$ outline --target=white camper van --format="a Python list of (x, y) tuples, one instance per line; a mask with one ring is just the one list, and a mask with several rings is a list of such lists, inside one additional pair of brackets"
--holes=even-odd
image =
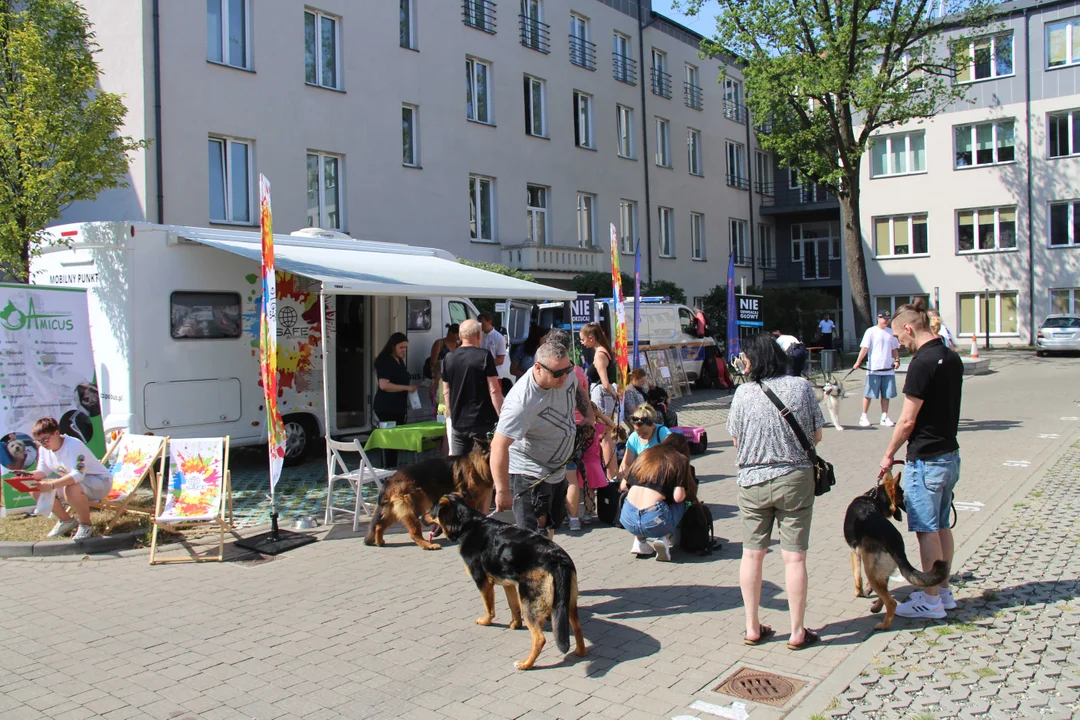
[[(235, 446), (266, 443), (266, 416), (258, 362), (261, 241), (257, 232), (118, 222), (61, 225), (47, 230), (60, 245), (48, 248), (31, 263), (31, 283), (87, 287), (92, 340), (105, 427), (185, 437), (230, 435)], [(275, 237), (278, 304), (279, 407), (287, 429), (287, 462), (299, 461), (323, 434), (355, 434), (371, 429), (371, 400), (377, 387), (372, 361), (393, 331), (406, 332), (410, 340), (409, 369), (418, 382), (432, 342), (444, 333), (446, 324), (477, 316), (476, 308), (463, 297), (549, 296), (559, 290), (459, 265), (452, 254), (438, 249), (357, 240), (341, 234), (314, 229)], [(419, 392), (424, 406), (409, 419), (433, 418), (426, 391)], [(324, 328), (320, 298), (326, 296)]]

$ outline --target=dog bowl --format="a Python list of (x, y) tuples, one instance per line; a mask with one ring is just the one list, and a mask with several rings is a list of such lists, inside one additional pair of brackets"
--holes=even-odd
[(302, 516), (296, 519), (295, 529), (300, 530), (312, 529), (318, 526), (318, 521), (312, 516)]

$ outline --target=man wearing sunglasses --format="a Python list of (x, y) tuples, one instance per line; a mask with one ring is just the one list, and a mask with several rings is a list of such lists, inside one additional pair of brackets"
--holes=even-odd
[[(505, 398), (491, 447), (491, 468), (495, 486), (497, 511), (513, 509), (516, 524), (521, 528), (544, 533), (550, 538), (564, 519), (567, 485), (565, 468), (573, 451), (576, 434), (574, 410), (581, 404), (578, 385), (566, 347), (555, 342), (546, 342), (537, 349), (533, 367), (520, 378)], [(591, 416), (588, 406), (584, 406), (583, 414)]]

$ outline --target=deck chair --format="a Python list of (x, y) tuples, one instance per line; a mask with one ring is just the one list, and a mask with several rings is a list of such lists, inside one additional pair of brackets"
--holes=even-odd
[[(152, 516), (154, 512), (128, 507), (137, 490), (148, 478), (156, 496), (159, 479), (165, 473), (165, 447), (169, 437), (128, 434), (124, 433), (111, 443), (101, 462), (109, 469), (113, 482), (112, 489), (104, 500), (90, 503), (90, 507), (106, 511), (112, 511), (112, 515), (106, 523), (105, 534), (109, 534), (117, 521), (126, 513)], [(154, 467), (156, 461), (159, 467)]]
[[(150, 564), (182, 562), (224, 561), (224, 534), (232, 530), (232, 511), (231, 480), (229, 468), (229, 436), (223, 438), (171, 439), (168, 444), (169, 474), (166, 482), (159, 482), (155, 497)], [(185, 536), (199, 533), (216, 532), (220, 534), (219, 549), (216, 557), (199, 557), (192, 551), (190, 557), (156, 559), (159, 531)]]
[[(382, 491), (382, 480), (394, 474), (394, 470), (376, 468), (371, 464), (358, 437), (351, 442), (337, 441), (326, 437), (327, 450), (328, 492), (325, 520), (327, 524), (332, 523), (335, 511), (353, 515), (353, 532), (358, 531), (361, 508), (370, 517), (374, 510), (374, 503), (368, 503), (363, 498), (362, 487), (367, 484), (374, 484), (377, 491)], [(346, 480), (355, 491), (356, 499), (353, 509), (342, 508), (333, 506), (333, 492), (335, 483)], [(360, 458), (359, 468), (351, 471), (340, 453), (354, 453), (359, 452)]]

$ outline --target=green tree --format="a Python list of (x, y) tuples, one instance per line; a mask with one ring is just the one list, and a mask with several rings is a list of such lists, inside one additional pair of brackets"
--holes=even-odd
[(726, 339), (727, 327), (727, 284), (718, 284), (707, 293), (703, 301), (702, 310), (706, 317), (707, 329), (712, 335), (721, 337)]
[[(592, 294), (599, 298), (610, 298), (612, 294), (612, 277), (610, 272), (586, 272), (576, 276), (571, 280), (570, 289), (582, 294)], [(622, 271), (621, 278), (624, 295), (632, 298), (634, 291), (634, 278)]]
[(146, 140), (135, 140), (118, 134), (126, 113), (121, 97), (97, 88), (99, 70), (94, 56), (99, 50), (82, 6), (70, 0), (0, 0), (0, 263), (21, 280), (27, 281), (29, 260), (49, 241), (42, 231), (70, 202), (92, 199), (105, 189), (125, 186), (129, 152), (148, 146)]
[[(471, 260), (459, 258), (457, 262), (471, 267), (530, 282), (535, 282), (534, 277), (527, 273), (514, 269), (502, 264)], [(494, 314), (496, 300), (489, 298), (475, 298), (470, 299), (480, 312), (490, 312)]]
[[(666, 280), (654, 280), (642, 284), (641, 292), (643, 296), (665, 296), (669, 297), (671, 302), (685, 304), (687, 300), (686, 292), (672, 281)], [(632, 298), (633, 294), (633, 286), (627, 295), (628, 298)]]
[[(856, 331), (871, 325), (871, 310), (859, 210), (861, 161), (873, 134), (884, 128), (931, 117), (966, 98), (966, 86), (953, 81), (958, 70), (969, 67), (972, 38), (991, 20), (991, 0), (949, 0), (944, 10), (947, 25), (933, 16), (940, 4), (931, 0), (718, 0), (717, 37), (703, 42), (703, 51), (711, 56), (739, 56), (746, 85), (746, 102), (757, 124), (770, 126), (769, 132), (757, 131), (761, 147), (776, 154), (782, 165), (798, 169), (806, 182), (816, 182), (831, 190), (839, 198), (844, 222), (843, 236)], [(681, 5), (691, 16), (700, 11), (707, 0), (682, 0)], [(976, 58), (990, 62), (989, 49), (976, 45)]]

